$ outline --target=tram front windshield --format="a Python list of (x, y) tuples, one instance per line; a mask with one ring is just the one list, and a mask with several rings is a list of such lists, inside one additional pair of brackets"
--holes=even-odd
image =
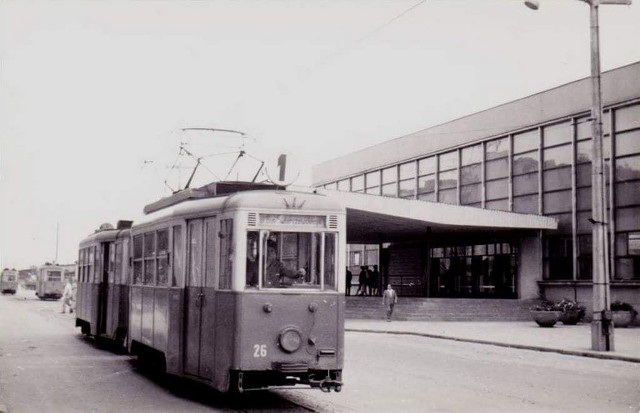
[(248, 231), (247, 236), (247, 253), (246, 278), (247, 288), (273, 289), (278, 288), (297, 288), (317, 290), (336, 290), (336, 250), (337, 234), (329, 232), (278, 232), (261, 230), (263, 231)]

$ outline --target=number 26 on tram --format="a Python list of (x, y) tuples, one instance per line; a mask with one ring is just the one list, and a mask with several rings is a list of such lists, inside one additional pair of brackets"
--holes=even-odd
[(324, 391), (341, 391), (344, 341), (344, 277), (346, 240), (344, 208), (322, 195), (275, 190), (255, 190), (199, 199), (189, 199), (153, 209), (131, 229), (132, 245), (129, 330), (129, 350), (140, 357), (162, 361), (168, 373), (193, 378), (222, 391), (241, 391), (273, 387), (302, 385), (318, 388)]

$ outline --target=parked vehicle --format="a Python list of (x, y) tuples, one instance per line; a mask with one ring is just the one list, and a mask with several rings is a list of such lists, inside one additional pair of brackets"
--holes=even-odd
[[(222, 392), (237, 392), (283, 386), (309, 386), (328, 391), (341, 391), (344, 344), (344, 276), (346, 241), (344, 209), (323, 195), (288, 191), (273, 185), (235, 182), (222, 182), (180, 192), (145, 207), (146, 217), (129, 228), (102, 229), (80, 243), (78, 310), (76, 323), (86, 335), (113, 339), (144, 361), (161, 366), (168, 373), (201, 381)], [(114, 315), (127, 299), (128, 321)]]
[(18, 288), (18, 270), (5, 268), (0, 275), (0, 292), (3, 294), (15, 294)]
[(64, 267), (53, 264), (46, 264), (39, 267), (37, 271), (36, 288), (36, 295), (42, 300), (52, 299), (56, 300), (61, 298), (64, 290), (64, 280), (63, 282)]

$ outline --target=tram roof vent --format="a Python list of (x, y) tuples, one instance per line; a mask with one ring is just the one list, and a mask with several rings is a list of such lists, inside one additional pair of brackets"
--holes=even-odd
[(338, 220), (336, 215), (330, 215), (328, 224), (329, 228), (333, 229), (337, 229), (338, 227)]
[(100, 227), (96, 230), (95, 231), (96, 233), (99, 232), (103, 231), (112, 230), (114, 229), (112, 225), (109, 223), (104, 223), (100, 225)]
[(247, 225), (255, 227), (257, 224), (257, 214), (252, 212), (248, 214), (248, 218)]
[(119, 230), (125, 229), (129, 229), (132, 227), (133, 221), (129, 220), (118, 220), (117, 223), (116, 228)]

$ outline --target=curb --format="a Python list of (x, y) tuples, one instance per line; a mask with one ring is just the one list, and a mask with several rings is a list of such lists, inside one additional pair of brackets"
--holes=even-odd
[(497, 342), (486, 340), (461, 338), (428, 333), (424, 333), (401, 331), (375, 330), (369, 329), (346, 328), (344, 331), (383, 334), (404, 335), (408, 335), (447, 340), (503, 347), (518, 349), (557, 353), (567, 355), (578, 356), (599, 359), (603, 359), (620, 361), (636, 363), (640, 363), (640, 358), (604, 353), (600, 353), (587, 351), (558, 349), (552, 348), (529, 345), (525, 345)]

